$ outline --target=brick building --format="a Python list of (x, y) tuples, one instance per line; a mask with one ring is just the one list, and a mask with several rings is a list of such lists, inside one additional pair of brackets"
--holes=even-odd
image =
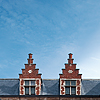
[[(76, 64), (73, 63), (73, 59), (74, 60), (71, 53), (69, 54), (68, 63), (65, 64), (65, 69), (62, 69), (62, 74), (59, 74), (59, 79), (42, 79), (41, 76), (43, 74), (38, 73), (39, 69), (36, 69), (36, 64), (33, 63), (32, 55), (30, 52), (28, 60), (28, 64), (25, 64), (25, 69), (22, 69), (22, 74), (19, 74), (19, 79), (0, 79), (0, 97), (2, 100), (7, 99), (7, 100), (10, 99), (19, 100), (19, 98), (23, 100), (26, 98), (30, 99), (31, 100), (33, 97), (33, 100), (60, 100), (59, 98), (64, 98), (62, 100), (70, 100), (70, 98), (77, 98), (73, 100), (77, 100), (80, 98), (84, 100), (86, 100), (83, 98), (98, 98), (94, 100), (100, 100), (100, 96), (99, 98), (100, 92), (100, 80), (98, 79), (82, 79), (82, 74), (79, 74), (79, 69), (76, 69)], [(47, 99), (44, 99), (45, 98)], [(51, 98), (53, 99), (50, 99)]]

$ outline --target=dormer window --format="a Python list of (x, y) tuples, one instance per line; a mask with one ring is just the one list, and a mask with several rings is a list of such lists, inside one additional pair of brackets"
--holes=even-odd
[(65, 94), (68, 95), (76, 95), (76, 80), (66, 80), (65, 83)]
[(25, 80), (25, 87), (24, 85), (25, 91), (25, 95), (35, 95), (35, 81), (33, 80)]

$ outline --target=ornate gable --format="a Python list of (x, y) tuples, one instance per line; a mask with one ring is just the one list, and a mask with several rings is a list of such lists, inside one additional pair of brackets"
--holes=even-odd
[[(69, 63), (65, 64), (65, 69), (62, 69), (62, 74), (58, 74), (60, 75), (60, 95), (80, 95), (81, 93), (81, 78), (82, 74), (79, 74), (79, 69), (76, 69), (76, 64), (73, 64), (73, 60), (75, 59), (72, 59), (72, 55), (70, 52), (68, 62)], [(73, 84), (75, 85), (72, 85)]]
[(20, 84), (20, 95), (40, 95), (41, 89), (41, 74), (38, 73), (38, 70), (40, 69), (36, 69), (36, 64), (33, 64), (32, 54), (30, 53), (29, 55), (28, 64), (25, 64), (25, 69), (22, 69), (22, 74), (19, 74)]

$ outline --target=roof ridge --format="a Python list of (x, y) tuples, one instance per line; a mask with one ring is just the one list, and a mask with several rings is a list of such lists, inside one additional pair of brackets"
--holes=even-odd
[(19, 78), (0, 78), (0, 80), (19, 80)]
[(100, 80), (100, 79), (81, 79), (84, 80)]
[(58, 79), (41, 79), (44, 80), (60, 80)]

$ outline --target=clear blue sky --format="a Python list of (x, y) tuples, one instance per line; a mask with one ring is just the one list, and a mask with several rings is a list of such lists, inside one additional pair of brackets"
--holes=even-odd
[(100, 78), (100, 0), (0, 0), (0, 78), (18, 78), (21, 73), (21, 69), (25, 68), (24, 67), (24, 64), (27, 63), (28, 54), (33, 52), (34, 63), (37, 63), (36, 68), (39, 68), (39, 72), (42, 73), (42, 78), (44, 79), (48, 78), (50, 79), (54, 78), (59, 78), (59, 73), (62, 73), (62, 68), (64, 68), (64, 63), (67, 63), (68, 53), (73, 53), (74, 63), (77, 63), (77, 68), (81, 69), (80, 70), (80, 74), (83, 74), (81, 78)]

